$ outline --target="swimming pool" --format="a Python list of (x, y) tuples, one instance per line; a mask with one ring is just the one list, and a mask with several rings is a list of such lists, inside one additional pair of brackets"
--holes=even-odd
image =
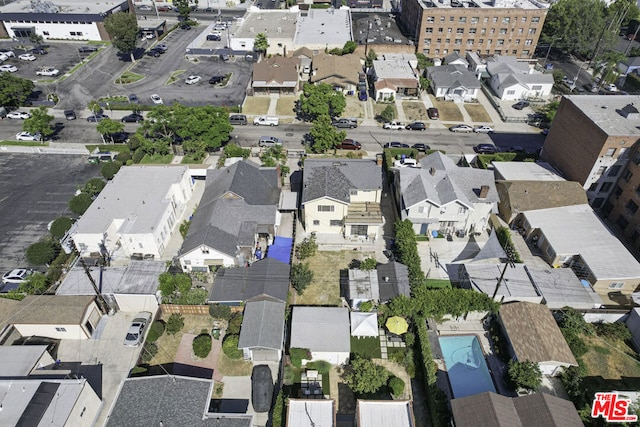
[(475, 335), (463, 335), (461, 336), (444, 336), (438, 338), (448, 373), (449, 380), (455, 399), (488, 391), (496, 392), (495, 387), (493, 383), (491, 375), (488, 369), (484, 355), (478, 339)]

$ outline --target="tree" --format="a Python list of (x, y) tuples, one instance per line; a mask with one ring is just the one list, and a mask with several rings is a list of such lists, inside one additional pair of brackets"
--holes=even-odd
[(147, 341), (152, 342), (154, 342), (158, 340), (163, 334), (165, 330), (165, 325), (163, 321), (158, 320), (153, 322), (149, 330), (147, 337)]
[(31, 111), (31, 117), (25, 120), (23, 124), (23, 130), (24, 130), (32, 134), (40, 133), (42, 143), (46, 137), (54, 133), (54, 131), (51, 127), (50, 123), (55, 117), (47, 114), (48, 110), (47, 107), (41, 106)]
[(14, 76), (10, 73), (0, 73), (0, 105), (7, 107), (17, 107), (23, 105), (27, 98), (31, 93), (35, 86), (32, 81)]
[(553, 101), (543, 107), (543, 111), (546, 116), (546, 120), (551, 123), (554, 119), (556, 114), (559, 107), (559, 102), (557, 101)]
[(93, 197), (100, 193), (104, 187), (105, 187), (106, 183), (103, 179), (99, 178), (91, 178), (85, 185), (82, 190), (82, 192), (87, 194)]
[(243, 319), (243, 316), (241, 312), (236, 312), (231, 315), (231, 316), (228, 322), (226, 333), (231, 335), (235, 335), (239, 334), (241, 327)]
[(163, 302), (167, 303), (171, 303), (173, 299), (180, 295), (186, 294), (191, 290), (192, 282), (190, 277), (186, 274), (181, 274), (163, 273), (158, 277), (159, 284), (158, 289), (162, 292)]
[(316, 241), (316, 237), (312, 235), (312, 236), (304, 238), (302, 242), (295, 247), (295, 252), (296, 256), (299, 260), (303, 260), (312, 256), (317, 252), (318, 246)]
[(395, 117), (395, 108), (391, 105), (387, 105), (384, 109), (380, 114), (380, 119), (385, 122), (391, 122)]
[(400, 396), (404, 393), (405, 385), (404, 381), (401, 379), (397, 377), (393, 376), (389, 380), (387, 385), (391, 391), (391, 393), (394, 397), (398, 397)]
[(430, 81), (428, 78), (421, 76), (419, 78), (419, 86), (421, 91), (426, 91), (429, 89), (430, 85)]
[(308, 286), (313, 280), (314, 274), (309, 267), (308, 262), (303, 264), (294, 264), (291, 269), (291, 282), (293, 287), (300, 296)]
[(350, 54), (354, 52), (357, 47), (357, 43), (353, 41), (347, 41), (342, 49), (342, 50), (341, 54), (344, 55)]
[(345, 381), (352, 391), (362, 394), (374, 393), (386, 384), (390, 375), (386, 368), (376, 364), (370, 360), (356, 356), (349, 366), (345, 369), (344, 376)]
[(96, 127), (97, 132), (101, 135), (104, 144), (106, 142), (105, 137), (110, 140), (111, 143), (114, 143), (113, 137), (112, 135), (116, 133), (124, 131), (124, 123), (109, 118), (105, 118), (98, 123)]
[(56, 257), (60, 249), (53, 240), (47, 239), (33, 244), (28, 247), (26, 253), (26, 257), (29, 263), (35, 265), (43, 265), (51, 263)]
[(136, 46), (137, 39), (139, 32), (136, 15), (123, 12), (118, 12), (109, 15), (105, 18), (104, 23), (105, 29), (110, 36), (111, 37), (112, 45), (121, 52), (129, 54), (132, 62), (136, 62), (133, 53)]
[[(192, 10), (190, 5), (189, 4), (189, 0), (173, 0), (173, 4), (176, 8), (177, 6), (179, 16), (186, 21), (187, 20), (189, 20), (189, 16)], [(197, 0), (196, 0), (195, 4), (197, 8), (198, 1)]]
[(542, 383), (542, 374), (538, 363), (526, 360), (522, 361), (510, 360), (508, 367), (508, 375), (510, 379), (516, 387), (534, 391), (538, 390)]
[(88, 108), (94, 115), (102, 111), (102, 108), (98, 102), (94, 100), (91, 100), (88, 104)]
[(50, 232), (53, 238), (57, 239), (61, 239), (71, 227), (74, 221), (67, 217), (60, 217), (53, 221), (50, 228)]
[(243, 355), (242, 351), (238, 349), (239, 335), (227, 335), (224, 339), (222, 345), (222, 349), (225, 355), (231, 359), (240, 359)]
[(420, 70), (424, 70), (428, 67), (433, 65), (433, 61), (429, 60), (426, 55), (425, 55), (421, 53), (416, 53), (416, 57), (418, 62), (417, 67)]
[(231, 310), (229, 306), (222, 305), (218, 304), (210, 304), (209, 307), (209, 313), (212, 318), (217, 319), (229, 320), (231, 316)]
[(311, 149), (314, 153), (323, 153), (334, 148), (346, 138), (346, 131), (338, 131), (332, 124), (331, 118), (327, 115), (321, 115), (316, 118), (312, 127), (311, 128), (309, 133), (312, 138), (313, 142)]
[(206, 358), (210, 352), (212, 345), (212, 339), (211, 335), (207, 333), (204, 333), (197, 336), (193, 339), (192, 346), (193, 351), (196, 356), (202, 359)]
[(111, 180), (119, 170), (122, 166), (122, 162), (118, 161), (110, 161), (112, 162), (107, 162), (102, 165), (101, 168), (101, 175), (107, 180)]
[(336, 117), (342, 114), (346, 106), (346, 101), (343, 93), (334, 89), (331, 85), (323, 83), (316, 85), (305, 83), (303, 87), (303, 92), (300, 97), (299, 102), (299, 108), (302, 115), (306, 120), (314, 120), (318, 117), (324, 115), (331, 117)]
[(182, 315), (174, 313), (169, 318), (166, 325), (166, 330), (169, 335), (174, 335), (182, 329), (184, 325), (184, 318)]
[(375, 258), (373, 258), (369, 257), (361, 261), (359, 268), (360, 270), (364, 270), (367, 271), (376, 269), (377, 265), (377, 262)]
[(80, 193), (68, 201), (68, 206), (71, 211), (77, 215), (81, 215), (84, 214), (91, 204), (92, 202), (91, 196), (85, 193)]
[(38, 272), (36, 272), (28, 276), (19, 286), (18, 291), (24, 293), (32, 295), (37, 295), (42, 294), (48, 290), (49, 286), (46, 275)]
[(258, 33), (255, 38), (254, 41), (254, 50), (259, 53), (263, 55), (266, 54), (269, 45), (267, 37), (265, 33)]
[(373, 49), (369, 49), (365, 59), (365, 67), (368, 69), (372, 67), (373, 63), (373, 61), (377, 59), (377, 55)]
[(29, 41), (39, 46), (40, 45), (43, 43), (43, 36), (40, 35), (34, 32), (30, 32), (32, 33), (29, 33)]

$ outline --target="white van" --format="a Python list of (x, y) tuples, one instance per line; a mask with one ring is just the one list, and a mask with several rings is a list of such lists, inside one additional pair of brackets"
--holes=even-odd
[(273, 126), (278, 126), (279, 124), (279, 118), (275, 116), (261, 116), (256, 118), (255, 118), (253, 122), (254, 125)]

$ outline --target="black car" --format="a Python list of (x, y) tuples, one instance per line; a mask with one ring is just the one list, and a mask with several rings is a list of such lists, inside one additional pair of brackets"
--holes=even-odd
[(493, 144), (489, 144), (483, 143), (485, 144), (478, 144), (478, 145), (474, 147), (474, 151), (479, 154), (494, 154), (498, 152), (498, 148), (494, 145)]
[(410, 148), (410, 146), (408, 144), (399, 142), (389, 142), (385, 144), (384, 144), (383, 148)]
[(411, 146), (411, 148), (416, 149), (416, 150), (421, 152), (425, 152), (428, 150), (430, 150), (430, 146), (426, 144), (422, 143), (416, 143)]
[(97, 47), (93, 46), (83, 46), (78, 49), (79, 54), (80, 53), (90, 53), (95, 52), (99, 49)]
[(214, 34), (209, 34), (206, 36), (206, 40), (211, 41), (220, 41), (221, 39), (222, 38), (218, 35)]
[(130, 103), (137, 103), (139, 99), (138, 99), (137, 95), (133, 94), (129, 94), (128, 99)]
[(108, 134), (105, 135), (105, 139), (110, 141), (116, 144), (124, 144), (128, 142), (130, 133), (122, 131), (124, 132), (119, 132)]
[(180, 25), (180, 28), (184, 30), (190, 30), (191, 28), (190, 24), (184, 23)]
[(509, 146), (506, 151), (509, 153), (524, 154), (528, 154), (527, 150), (524, 147), (520, 146)]
[(162, 43), (158, 44), (152, 49), (155, 49), (159, 51), (162, 53), (166, 52), (168, 50), (168, 46)]
[(209, 84), (217, 84), (221, 83), (224, 79), (226, 77), (222, 76), (212, 76), (209, 80)]
[(518, 102), (511, 107), (515, 109), (518, 110), (522, 110), (530, 105), (530, 103), (526, 101), (520, 101)]
[(136, 113), (132, 113), (123, 117), (120, 122), (127, 123), (138, 123), (142, 121), (144, 121), (144, 117), (140, 114)]
[(408, 124), (405, 129), (412, 130), (425, 131), (426, 129), (426, 125), (422, 122), (415, 122)]
[(73, 111), (75, 110), (64, 110), (64, 113), (66, 120), (76, 120), (76, 113)]
[(98, 114), (87, 117), (87, 121), (90, 122), (99, 122), (105, 119), (110, 118), (106, 115), (102, 114), (98, 113)]
[(220, 59), (223, 61), (228, 61), (230, 58), (231, 57), (227, 54), (220, 54)]
[(43, 48), (34, 48), (30, 50), (32, 54), (45, 55), (49, 52)]
[(266, 412), (270, 410), (273, 392), (273, 382), (270, 368), (266, 365), (258, 365), (253, 368), (251, 377), (252, 383), (252, 404), (255, 412)]
[(147, 56), (156, 57), (156, 58), (160, 56), (161, 52), (155, 49), (150, 49), (150, 50), (146, 52), (146, 54)]

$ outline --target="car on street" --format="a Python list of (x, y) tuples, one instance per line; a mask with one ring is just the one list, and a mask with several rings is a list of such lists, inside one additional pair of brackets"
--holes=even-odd
[(138, 98), (136, 94), (129, 94), (128, 97), (129, 102), (132, 103), (137, 103), (139, 99)]
[(201, 81), (201, 77), (192, 75), (193, 76), (189, 76), (185, 81), (186, 84), (191, 85), (197, 83)]
[(27, 53), (17, 56), (21, 60), (28, 61), (32, 61), (36, 60), (36, 58), (33, 54)]
[(92, 115), (86, 118), (87, 122), (99, 122), (105, 119), (109, 118), (107, 115), (100, 113)]
[(393, 122), (388, 122), (383, 124), (383, 129), (400, 130), (401, 130), (405, 129), (405, 125), (402, 123), (398, 121), (391, 121)]
[(224, 80), (225, 76), (221, 76), (217, 75), (216, 76), (212, 76), (209, 80), (209, 84), (218, 84), (222, 82)]
[(18, 68), (12, 65), (0, 65), (0, 72), (8, 72), (13, 73), (18, 71)]
[(32, 134), (28, 132), (24, 131), (16, 134), (16, 140), (21, 141), (40, 141), (42, 136), (38, 133)]
[(476, 153), (481, 154), (494, 154), (498, 152), (499, 151), (497, 147), (493, 144), (483, 143), (484, 144), (479, 144), (477, 145), (473, 148)]
[(70, 109), (68, 110), (64, 110), (64, 113), (66, 120), (76, 120), (77, 117), (75, 111)]
[(163, 104), (163, 101), (161, 97), (157, 94), (152, 94), (150, 97), (150, 98), (154, 104), (158, 105)]
[(48, 51), (46, 49), (42, 48), (33, 48), (32, 50), (31, 48), (31, 53), (39, 55), (44, 55), (48, 54)]
[(219, 35), (213, 34), (209, 34), (206, 36), (206, 40), (211, 41), (221, 41), (221, 36)]
[(333, 120), (332, 125), (338, 128), (347, 128), (352, 129), (357, 128), (358, 125), (356, 120), (355, 119), (343, 118)]
[(389, 142), (385, 144), (384, 144), (383, 148), (410, 148), (410, 146), (408, 144), (399, 142)]
[(168, 50), (168, 46), (167, 45), (163, 43), (158, 43), (154, 48), (162, 52), (163, 53), (167, 51)]
[(159, 51), (155, 49), (151, 49), (144, 53), (148, 56), (155, 57), (155, 58), (160, 57), (161, 54), (160, 51)]
[(78, 47), (78, 52), (81, 53), (89, 53), (96, 52), (98, 49), (98, 47), (94, 46), (83, 46), (79, 48)]
[(228, 61), (230, 60), (230, 56), (227, 54), (223, 54), (225, 53), (221, 54), (220, 55), (220, 59), (223, 61)]
[(173, 9), (169, 6), (164, 6), (164, 5), (162, 6), (157, 6), (156, 9), (159, 12), (168, 12), (172, 10)]
[(6, 116), (7, 118), (12, 119), (22, 119), (22, 120), (30, 118), (31, 116), (29, 113), (21, 111), (12, 111), (14, 112), (9, 112)]
[(352, 139), (346, 139), (336, 146), (337, 149), (350, 150), (359, 150), (361, 149), (361, 145), (359, 142)]
[(14, 269), (10, 271), (5, 273), (2, 277), (2, 282), (5, 284), (11, 283), (15, 284), (19, 284), (23, 282), (27, 277), (33, 273), (33, 270), (22, 268)]
[(440, 119), (439, 118), (439, 112), (437, 108), (432, 107), (427, 109), (427, 114), (429, 119), (434, 120)]
[(151, 318), (151, 312), (139, 312), (133, 320), (125, 337), (124, 341), (124, 345), (130, 347), (134, 347), (139, 345), (143, 341), (144, 333), (147, 324)]
[(254, 410), (259, 413), (268, 412), (271, 407), (273, 392), (273, 382), (271, 370), (268, 365), (258, 365), (253, 368), (251, 377), (252, 391), (251, 400)]
[(511, 107), (517, 110), (522, 110), (527, 107), (529, 107), (530, 103), (526, 101), (520, 101), (515, 104), (511, 105), (513, 106)]
[(144, 117), (141, 114), (137, 113), (132, 113), (122, 117), (121, 122), (124, 123), (139, 123), (143, 121), (144, 121)]
[(450, 126), (449, 131), (456, 133), (469, 133), (474, 131), (474, 130), (471, 126), (464, 124), (460, 124), (458, 125)]
[(141, 11), (151, 11), (152, 9), (152, 7), (148, 5), (142, 5), (137, 8)]
[(406, 127), (406, 129), (411, 130), (421, 131), (425, 131), (426, 129), (426, 125), (422, 122), (415, 122), (408, 124)]
[(283, 144), (282, 140), (276, 137), (270, 136), (262, 136), (259, 140), (259, 147), (271, 147), (280, 146)]
[(473, 131), (476, 133), (485, 133), (487, 134), (492, 133), (495, 131), (494, 130), (491, 126), (485, 125), (481, 126), (478, 126), (473, 128)]
[(611, 83), (606, 83), (608, 84), (604, 84), (603, 87), (604, 89), (610, 92), (617, 92), (618, 90), (617, 86), (616, 85)]
[(430, 146), (424, 143), (418, 143), (414, 144), (410, 147), (416, 150), (421, 152), (425, 152), (431, 149)]
[(47, 76), (56, 76), (59, 74), (59, 70), (51, 67), (44, 67), (36, 71), (36, 75)]

